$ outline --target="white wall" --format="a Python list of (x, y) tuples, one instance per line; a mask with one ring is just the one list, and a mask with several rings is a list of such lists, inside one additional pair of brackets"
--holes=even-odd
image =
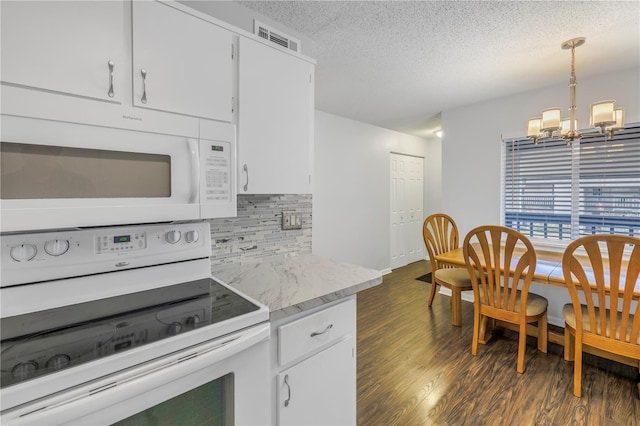
[(442, 142), (440, 138), (428, 139), (427, 148), (427, 154), (426, 154), (428, 165), (426, 166), (425, 179), (425, 188), (426, 192), (425, 197), (425, 218), (430, 214), (442, 212)]
[[(508, 137), (522, 136), (525, 132), (527, 119), (537, 116), (542, 109), (558, 106), (569, 108), (569, 87), (564, 84), (543, 89), (458, 108), (442, 112), (443, 139), (442, 144), (442, 209), (455, 219), (462, 237), (475, 226), (500, 223), (501, 183), (501, 135)], [(577, 81), (577, 116), (580, 127), (588, 127), (588, 117), (590, 104), (600, 100), (615, 99), (618, 107), (625, 107), (627, 123), (640, 122), (640, 69), (636, 68)], [(537, 285), (534, 291), (545, 295), (551, 302), (549, 309), (550, 322), (563, 326), (561, 310), (562, 304), (570, 300), (565, 289)]]
[(314, 253), (339, 260), (358, 264), (382, 271), (388, 270), (390, 266), (390, 183), (389, 156), (391, 152), (425, 157), (425, 191), (423, 212), (428, 215), (431, 208), (427, 204), (438, 196), (430, 196), (430, 179), (439, 179), (438, 173), (431, 173), (430, 153), (439, 151), (437, 147), (430, 147), (440, 141), (431, 141), (348, 119), (320, 111), (315, 112), (315, 144), (312, 249)]

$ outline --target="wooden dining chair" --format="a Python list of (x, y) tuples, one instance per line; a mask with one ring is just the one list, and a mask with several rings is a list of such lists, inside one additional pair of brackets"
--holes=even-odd
[(431, 307), (435, 296), (438, 285), (448, 288), (452, 291), (451, 297), (452, 325), (461, 326), (461, 297), (462, 291), (468, 291), (472, 290), (471, 282), (466, 268), (454, 267), (437, 261), (436, 256), (459, 247), (459, 238), (458, 229), (453, 219), (445, 214), (439, 213), (428, 216), (423, 223), (423, 237), (430, 261), (432, 274), (432, 284), (427, 306)]
[(523, 373), (525, 369), (524, 365), (526, 344), (526, 324), (537, 322), (538, 327), (537, 342), (538, 349), (543, 353), (547, 353), (547, 299), (529, 291), (536, 265), (536, 253), (529, 239), (513, 229), (495, 225), (486, 225), (475, 228), (467, 234), (463, 243), (463, 255), (470, 275), (474, 293), (474, 325), (472, 345), (472, 354), (476, 356), (480, 335), (484, 333), (487, 320), (491, 318), (519, 325), (519, 339), (517, 365), (517, 373)]
[(562, 261), (563, 274), (573, 303), (563, 306), (563, 314), (565, 321), (564, 348), (565, 360), (569, 361), (574, 360), (574, 395), (581, 397), (582, 355), (584, 344), (608, 352), (640, 360), (640, 303), (633, 301), (634, 291), (640, 291), (640, 238), (621, 235), (597, 234), (579, 238), (568, 245), (564, 253)]

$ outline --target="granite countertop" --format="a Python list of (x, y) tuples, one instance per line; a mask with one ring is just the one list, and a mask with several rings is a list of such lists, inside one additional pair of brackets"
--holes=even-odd
[(214, 278), (236, 289), (269, 307), (271, 321), (296, 313), (348, 296), (382, 283), (382, 276), (379, 271), (352, 264), (337, 261), (311, 254), (306, 254), (272, 261), (238, 266), (214, 274)]

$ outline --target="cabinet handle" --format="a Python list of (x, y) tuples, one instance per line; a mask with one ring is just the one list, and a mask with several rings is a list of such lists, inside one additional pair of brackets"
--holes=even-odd
[(243, 170), (245, 172), (246, 172), (247, 179), (245, 185), (243, 186), (243, 190), (246, 192), (248, 190), (249, 178), (248, 166), (245, 164), (244, 163)]
[(284, 402), (284, 406), (287, 407), (288, 407), (289, 404), (291, 399), (291, 389), (290, 385), (288, 381), (288, 375), (285, 375), (284, 379), (284, 383), (287, 385), (288, 393), (287, 399)]
[(322, 332), (312, 332), (310, 336), (311, 337), (319, 336), (320, 335), (324, 334), (330, 330), (333, 326), (333, 324), (329, 324)]
[(108, 96), (112, 98), (114, 97), (113, 79), (115, 63), (109, 59), (108, 63), (109, 71), (109, 85)]
[(147, 73), (146, 69), (142, 68), (141, 71), (142, 80), (143, 86), (143, 93), (141, 98), (141, 102), (144, 104), (148, 103), (147, 102), (146, 87), (146, 77)]

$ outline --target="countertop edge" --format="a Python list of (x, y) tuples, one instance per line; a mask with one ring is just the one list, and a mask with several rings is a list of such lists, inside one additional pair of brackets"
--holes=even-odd
[(347, 297), (355, 294), (359, 292), (381, 284), (383, 280), (382, 275), (376, 279), (347, 287), (341, 290), (332, 292), (327, 294), (292, 305), (270, 312), (270, 320), (273, 321), (295, 314)]

